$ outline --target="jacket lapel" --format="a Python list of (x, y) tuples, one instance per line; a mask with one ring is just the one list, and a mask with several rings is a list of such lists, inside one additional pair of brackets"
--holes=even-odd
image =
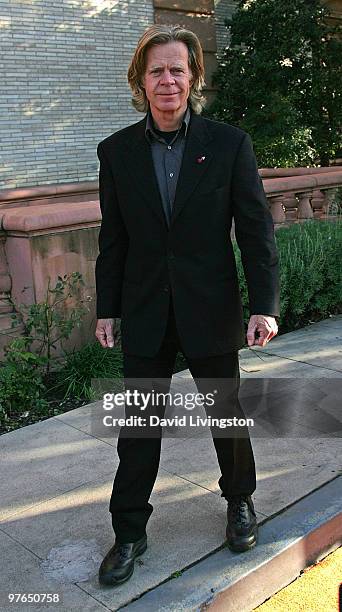
[(171, 226), (173, 225), (176, 218), (197, 186), (206, 174), (213, 157), (213, 154), (208, 145), (212, 138), (202, 117), (192, 112), (180, 171), (177, 184), (171, 219)]
[[(212, 139), (205, 122), (201, 116), (196, 114), (192, 110), (186, 141), (183, 158), (178, 179), (171, 219), (171, 227), (182, 209), (199, 182), (205, 175), (213, 156), (212, 151), (208, 148), (208, 144)], [(165, 216), (154, 167), (150, 146), (145, 136), (146, 117), (135, 125), (135, 135), (126, 142), (126, 149), (122, 151), (126, 170), (130, 173), (132, 181), (144, 198), (146, 202), (158, 217), (167, 230), (168, 226)], [(198, 158), (204, 158), (202, 162), (198, 162)]]
[(135, 134), (131, 136), (129, 141), (126, 141), (126, 149), (122, 151), (125, 169), (129, 173), (133, 186), (140, 192), (144, 199), (167, 229), (167, 222), (164, 214), (163, 207), (156, 176), (150, 146), (145, 136), (145, 131), (147, 114), (144, 119), (135, 124)]

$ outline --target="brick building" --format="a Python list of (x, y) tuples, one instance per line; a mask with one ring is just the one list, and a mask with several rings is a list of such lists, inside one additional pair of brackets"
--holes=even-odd
[[(3, 144), (1, 166), (0, 191), (21, 187), (90, 181), (97, 178), (96, 144), (101, 139), (124, 126), (139, 120), (142, 115), (133, 109), (126, 74), (130, 59), (140, 35), (152, 23), (179, 23), (196, 32), (203, 46), (206, 70), (206, 94), (209, 103), (215, 93), (211, 85), (211, 76), (216, 66), (217, 56), (229, 42), (227, 30), (223, 24), (223, 18), (232, 16), (236, 0), (88, 0), (84, 3), (73, 0), (35, 0), (0, 0), (1, 51), (0, 68), (2, 91), (1, 101), (0, 136)], [(341, 16), (341, 0), (328, 0), (333, 20)]]
[(232, 13), (234, 1), (218, 0), (215, 7), (214, 0), (185, 0), (178, 2), (167, 0), (93, 0), (82, 3), (71, 0), (38, 0), (33, 3), (26, 0), (0, 0), (1, 44), (0, 68), (2, 89), (0, 117), (2, 149), (0, 190), (22, 187), (84, 181), (96, 179), (98, 164), (95, 146), (101, 139), (124, 126), (139, 120), (143, 116), (133, 109), (126, 74), (130, 59), (139, 38), (145, 29), (153, 23), (181, 23), (196, 31), (204, 47), (209, 99), (213, 94), (210, 84), (210, 76), (215, 66), (216, 52), (226, 44), (227, 36), (223, 24), (223, 17)]

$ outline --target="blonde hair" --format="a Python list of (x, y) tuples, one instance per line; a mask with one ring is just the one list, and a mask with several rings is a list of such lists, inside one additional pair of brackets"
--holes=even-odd
[(129, 66), (127, 74), (128, 81), (133, 94), (132, 103), (135, 109), (140, 112), (147, 112), (149, 107), (149, 102), (146, 96), (145, 90), (142, 84), (146, 68), (147, 51), (150, 47), (171, 42), (182, 42), (188, 47), (189, 61), (189, 66), (192, 73), (192, 83), (190, 88), (189, 101), (191, 107), (195, 113), (200, 114), (206, 103), (206, 98), (202, 95), (201, 90), (205, 84), (204, 75), (204, 68), (203, 53), (200, 42), (196, 34), (191, 31), (186, 29), (179, 25), (171, 26), (154, 24), (146, 30), (139, 40), (136, 49)]

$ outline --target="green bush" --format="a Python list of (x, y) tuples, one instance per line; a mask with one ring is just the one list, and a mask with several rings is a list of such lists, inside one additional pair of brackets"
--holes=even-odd
[[(49, 276), (44, 300), (38, 303), (30, 304), (18, 304), (10, 297), (15, 313), (12, 316), (12, 328), (16, 327), (20, 322), (24, 329), (24, 336), (27, 341), (28, 349), (35, 341), (38, 345), (34, 352), (45, 358), (45, 374), (49, 373), (53, 355), (53, 350), (56, 350), (58, 342), (69, 338), (74, 328), (80, 326), (84, 315), (91, 310), (82, 304), (91, 300), (91, 296), (81, 300), (80, 293), (80, 288), (85, 285), (82, 275), (78, 271), (58, 277), (55, 286), (51, 288), (51, 280)], [(79, 303), (68, 310), (67, 305), (70, 298)], [(23, 292), (28, 288), (24, 287)]]
[[(58, 393), (64, 399), (68, 397), (91, 400), (96, 397), (96, 391), (91, 385), (92, 379), (101, 379), (123, 378), (123, 356), (120, 347), (115, 347), (111, 349), (104, 349), (99, 342), (95, 342), (87, 344), (79, 350), (70, 353), (66, 355), (64, 364), (62, 368), (54, 374), (55, 381), (52, 387), (49, 388), (49, 392), (54, 391)], [(177, 353), (174, 372), (182, 370), (188, 367), (184, 357), (181, 353)]]
[[(333, 313), (340, 312), (342, 307), (342, 276), (341, 272), (342, 250), (342, 222), (339, 220), (335, 222), (325, 222), (312, 220), (278, 229), (275, 234), (279, 257), (280, 279), (280, 308), (279, 331), (281, 333), (299, 328), (313, 320), (323, 319)], [(240, 252), (235, 242), (234, 247), (237, 264), (243, 304), (245, 308), (245, 323), (249, 317), (247, 288), (243, 273)]]
[(99, 342), (94, 342), (84, 345), (80, 350), (74, 350), (66, 355), (63, 366), (59, 371), (55, 373), (55, 386), (49, 390), (56, 389), (64, 398), (69, 397), (91, 400), (95, 396), (91, 386), (91, 380), (95, 378), (113, 378), (122, 377), (123, 373), (122, 353), (119, 347), (115, 347), (110, 349), (104, 349)]
[(0, 426), (2, 430), (7, 431), (14, 428), (35, 420), (39, 420), (47, 413), (48, 407), (48, 402), (43, 396), (46, 390), (40, 369), (45, 362), (43, 358), (29, 351), (27, 346), (28, 342), (25, 338), (20, 337), (15, 339), (5, 348), (6, 360), (4, 364), (0, 368)]
[[(18, 304), (11, 298), (15, 312), (12, 316), (12, 328), (16, 327), (20, 322), (23, 328), (23, 333), (20, 337), (12, 339), (4, 348), (5, 359), (0, 365), (0, 430), (5, 431), (40, 420), (44, 416), (51, 416), (50, 404), (47, 398), (51, 364), (53, 359), (53, 352), (57, 347), (57, 342), (69, 338), (75, 326), (80, 326), (83, 315), (89, 312), (89, 307), (83, 306), (83, 302), (89, 302), (89, 295), (85, 300), (80, 298), (80, 288), (84, 283), (82, 276), (79, 272), (73, 272), (62, 277), (58, 276), (57, 281), (54, 287), (50, 286), (51, 280), (49, 276), (44, 301), (33, 304)], [(75, 299), (78, 303), (71, 311), (66, 308), (69, 299)]]

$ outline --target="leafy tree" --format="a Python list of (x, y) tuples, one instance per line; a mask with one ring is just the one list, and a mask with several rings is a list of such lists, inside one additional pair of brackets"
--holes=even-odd
[(283, 0), (240, 0), (231, 20), (226, 19), (225, 24), (230, 30), (230, 44), (224, 51), (219, 59), (219, 66), (213, 77), (213, 84), (218, 87), (218, 94), (212, 105), (204, 111), (205, 116), (237, 125), (251, 134), (259, 165), (270, 167), (283, 167), (314, 164), (329, 165), (329, 160), (341, 153), (341, 79), (342, 41), (337, 27), (329, 17), (329, 9), (318, 0), (292, 0), (288, 3)]

